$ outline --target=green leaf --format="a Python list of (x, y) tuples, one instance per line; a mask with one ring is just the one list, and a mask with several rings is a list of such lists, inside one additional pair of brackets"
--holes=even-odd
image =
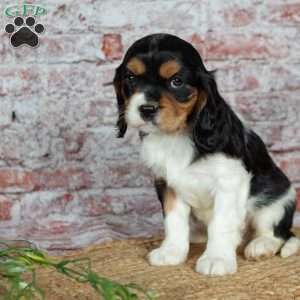
[[(6, 241), (0, 240), (0, 292), (5, 294), (1, 300), (32, 300), (36, 299), (45, 300), (45, 292), (37, 285), (36, 278), (36, 269), (42, 266), (54, 269), (58, 272), (78, 282), (88, 284), (105, 300), (140, 300), (136, 292), (141, 292), (148, 300), (155, 299), (141, 287), (135, 284), (131, 284), (123, 285), (119, 283), (101, 276), (92, 271), (90, 258), (68, 259), (62, 260), (58, 262), (54, 261), (49, 258), (41, 251), (37, 249), (30, 242), (22, 241), (23, 244), (26, 244), (26, 247), (17, 247), (11, 246), (11, 241)], [(29, 279), (27, 281), (23, 280), (25, 273)]]

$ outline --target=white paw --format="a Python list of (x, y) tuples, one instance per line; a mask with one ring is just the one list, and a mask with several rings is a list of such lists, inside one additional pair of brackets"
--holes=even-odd
[(250, 260), (257, 260), (273, 256), (277, 253), (280, 248), (282, 244), (282, 241), (278, 239), (270, 237), (263, 237), (263, 236), (255, 239), (250, 242), (247, 246), (245, 250), (245, 257)]
[(148, 254), (148, 260), (151, 265), (156, 266), (177, 265), (182, 263), (186, 260), (188, 251), (186, 250), (178, 249), (177, 250), (175, 246), (160, 246), (162, 247), (156, 249), (152, 251)]
[(299, 239), (295, 237), (291, 237), (284, 245), (281, 249), (280, 254), (282, 258), (285, 258), (295, 254), (299, 251), (300, 245), (300, 241)]
[(236, 258), (234, 257), (230, 258), (216, 257), (203, 254), (198, 260), (196, 264), (196, 271), (205, 275), (216, 276), (223, 276), (223, 275), (235, 273), (237, 270), (237, 265)]

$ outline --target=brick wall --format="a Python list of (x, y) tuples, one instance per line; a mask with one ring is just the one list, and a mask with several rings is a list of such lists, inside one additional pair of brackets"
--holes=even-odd
[[(193, 43), (204, 57), (208, 68), (218, 68), (217, 78), (222, 94), (244, 117), (265, 140), (274, 158), (294, 182), (300, 195), (300, 96), (300, 2), (283, 0), (264, 1), (260, 0), (228, 1), (191, 0), (187, 1), (171, 0), (74, 0), (37, 1), (49, 9), (49, 14), (38, 20), (46, 26), (39, 49), (22, 48), (13, 50), (3, 29), (0, 32), (0, 236), (28, 238), (49, 249), (68, 249), (113, 238), (122, 238), (130, 236), (148, 236), (160, 230), (162, 221), (159, 203), (155, 198), (150, 174), (138, 161), (138, 140), (136, 132), (130, 131), (124, 140), (115, 139), (114, 123), (116, 118), (115, 100), (112, 86), (102, 86), (112, 80), (115, 68), (131, 43), (142, 36), (154, 32), (167, 32), (175, 34)], [(10, 20), (1, 15), (1, 29)], [(1, 1), (2, 9), (13, 1)]]

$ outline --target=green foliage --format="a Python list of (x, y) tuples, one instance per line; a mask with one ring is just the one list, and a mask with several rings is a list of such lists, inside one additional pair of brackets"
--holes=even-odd
[(92, 271), (90, 258), (68, 259), (57, 262), (50, 259), (41, 251), (34, 247), (29, 243), (25, 246), (20, 247), (8, 245), (6, 241), (0, 241), (0, 298), (3, 300), (31, 300), (36, 299), (41, 300), (45, 299), (45, 294), (43, 290), (38, 287), (36, 279), (36, 269), (41, 266), (51, 268), (78, 282), (90, 284), (103, 300), (139, 300), (137, 291), (144, 295), (144, 299), (150, 300), (154, 298), (138, 285), (132, 284), (123, 285), (119, 283), (100, 276)]

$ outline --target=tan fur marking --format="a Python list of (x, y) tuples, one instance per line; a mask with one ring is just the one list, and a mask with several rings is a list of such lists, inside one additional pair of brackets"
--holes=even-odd
[(166, 215), (172, 211), (175, 205), (176, 201), (176, 196), (175, 192), (172, 188), (168, 187), (166, 190), (164, 197), (164, 211)]
[(164, 63), (160, 66), (159, 72), (160, 76), (166, 79), (168, 79), (172, 77), (174, 75), (179, 71), (181, 67), (179, 63), (178, 62), (174, 60), (171, 60)]
[(203, 93), (199, 93), (196, 89), (193, 94), (190, 96), (189, 101), (182, 103), (179, 102), (170, 95), (163, 95), (160, 101), (160, 107), (161, 107), (158, 120), (158, 125), (161, 130), (166, 132), (171, 133), (184, 130), (187, 126), (186, 122), (188, 117), (193, 110), (200, 111), (205, 104), (206, 98)]
[(145, 73), (146, 69), (145, 64), (139, 59), (135, 57), (134, 57), (128, 62), (127, 67), (134, 75), (140, 75), (144, 73)]

